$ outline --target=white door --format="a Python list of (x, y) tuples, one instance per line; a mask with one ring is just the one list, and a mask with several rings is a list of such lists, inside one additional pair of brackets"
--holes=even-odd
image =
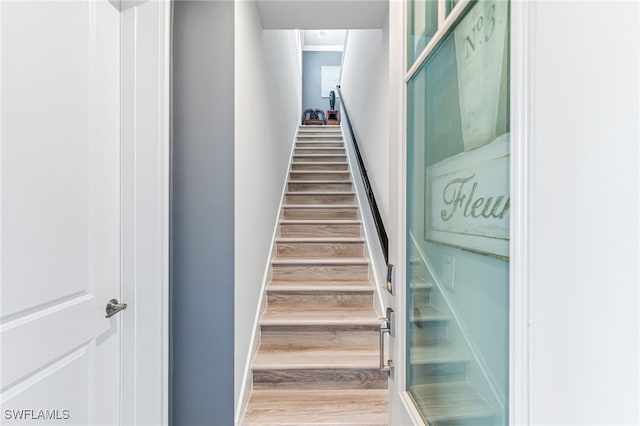
[(4, 1), (0, 3), (1, 27), (1, 253), (1, 326), (0, 399), (2, 424), (120, 424), (120, 318), (127, 310), (109, 319), (104, 317), (107, 300), (120, 296), (120, 13), (108, 0), (56, 1)]

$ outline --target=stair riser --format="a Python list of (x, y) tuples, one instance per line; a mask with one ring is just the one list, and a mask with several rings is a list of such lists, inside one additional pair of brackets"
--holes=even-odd
[(275, 369), (253, 370), (253, 388), (258, 390), (265, 389), (387, 389), (387, 373), (381, 373), (377, 368), (365, 369)]
[(317, 204), (321, 205), (342, 204), (355, 204), (355, 194), (351, 194), (347, 193), (343, 194), (306, 194), (302, 193), (300, 194), (287, 194), (285, 197), (285, 204)]
[(294, 171), (308, 171), (312, 170), (335, 171), (348, 171), (348, 163), (334, 163), (329, 164), (315, 163), (306, 163), (308, 164), (300, 163), (292, 163), (291, 170)]
[(320, 147), (329, 148), (344, 148), (344, 143), (340, 141), (341, 142), (333, 141), (298, 141), (296, 144), (296, 148), (302, 148), (307, 147), (311, 148), (315, 147), (316, 148)]
[(434, 345), (447, 342), (447, 322), (432, 322), (434, 323), (422, 324), (414, 329), (416, 331), (412, 334), (413, 346)]
[(267, 297), (267, 304), (272, 307), (291, 306), (297, 306), (320, 307), (328, 308), (335, 307), (373, 307), (373, 294), (341, 294), (337, 293), (333, 295), (303, 295), (299, 294), (285, 295), (280, 294), (276, 295), (269, 294)]
[(321, 192), (325, 191), (336, 192), (348, 192), (352, 191), (352, 185), (350, 182), (346, 183), (339, 182), (331, 183), (327, 182), (319, 183), (294, 183), (288, 183), (288, 191), (295, 192)]
[(345, 155), (345, 148), (337, 148), (315, 147), (300, 147), (296, 146), (294, 153), (296, 155), (308, 155), (312, 154), (333, 155)]
[(450, 381), (463, 381), (467, 379), (467, 363), (462, 361), (460, 362), (448, 362), (429, 364), (420, 364), (412, 366), (412, 376), (415, 382), (423, 384), (434, 383), (438, 383)]
[(297, 140), (299, 142), (342, 142), (342, 136), (328, 135), (300, 135), (299, 133)]
[(275, 324), (273, 323), (267, 324), (260, 322), (261, 336), (266, 336), (278, 334), (290, 334), (297, 333), (301, 334), (330, 333), (374, 333), (378, 336), (380, 323), (335, 323), (317, 324)]
[(292, 208), (284, 207), (284, 219), (305, 219), (312, 220), (317, 219), (321, 220), (324, 219), (328, 220), (351, 219), (357, 219), (357, 207), (349, 208)]
[(290, 242), (285, 243), (277, 242), (277, 257), (289, 257), (293, 258), (300, 257), (355, 257), (364, 256), (364, 243), (360, 242), (355, 242), (351, 243), (341, 242), (328, 243)]
[(492, 415), (491, 417), (486, 417), (465, 419), (445, 420), (437, 420), (437, 426), (481, 426), (494, 425), (496, 424), (495, 419)]
[(293, 163), (300, 162), (346, 162), (347, 160), (345, 155), (323, 155), (319, 154), (309, 155), (302, 155), (294, 154), (293, 159)]
[(368, 280), (368, 265), (362, 265), (272, 265), (272, 279), (278, 281), (332, 281), (336, 282), (361, 281), (359, 282)]
[(290, 180), (302, 181), (307, 180), (320, 180), (324, 181), (339, 180), (350, 180), (350, 173), (346, 171), (342, 172), (290, 172), (289, 176)]
[(334, 129), (330, 129), (326, 130), (300, 130), (297, 135), (304, 136), (341, 136), (342, 134), (340, 130)]
[(311, 349), (320, 348), (342, 348), (346, 346), (352, 347), (356, 349), (363, 349), (370, 348), (377, 350), (379, 343), (378, 330), (371, 328), (367, 330), (350, 331), (346, 330), (324, 329), (315, 331), (293, 330), (282, 331), (276, 330), (263, 330), (261, 333), (261, 347), (275, 350), (288, 348), (292, 346), (303, 346)]
[(416, 306), (422, 306), (431, 304), (431, 288), (423, 288), (416, 290), (412, 290), (413, 295), (413, 299)]
[(358, 224), (280, 224), (280, 236), (285, 237), (361, 237), (361, 226)]

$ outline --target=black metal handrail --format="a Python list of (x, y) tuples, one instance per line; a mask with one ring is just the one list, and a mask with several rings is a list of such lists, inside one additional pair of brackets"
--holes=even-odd
[(379, 240), (386, 263), (389, 264), (389, 253), (388, 238), (375, 197), (373, 190), (370, 183), (364, 161), (361, 154), (354, 131), (352, 124), (350, 120), (343, 96), (339, 85), (336, 87), (341, 99), (341, 104), (344, 111), (344, 115), (346, 119), (359, 166), (360, 173), (366, 194), (373, 216)]

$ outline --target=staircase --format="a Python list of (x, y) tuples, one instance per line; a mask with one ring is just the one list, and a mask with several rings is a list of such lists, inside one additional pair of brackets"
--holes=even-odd
[(340, 126), (303, 126), (299, 130), (290, 170), (276, 245), (276, 257), (272, 260), (271, 280), (267, 287), (267, 307), (260, 321), (261, 341), (252, 367), (253, 388), (242, 425), (312, 425), (329, 424), (352, 425), (387, 425), (387, 376), (379, 371), (378, 331), (380, 323), (373, 308), (374, 288), (370, 282), (358, 209)]
[(451, 327), (455, 327), (452, 317), (434, 305), (440, 306), (437, 290), (425, 276), (429, 276), (421, 262), (412, 262), (413, 275), (410, 298), (413, 302), (413, 308), (410, 314), (410, 321), (415, 330), (412, 334), (414, 340), (411, 343), (410, 365), (414, 384), (409, 386), (414, 399), (427, 415), (430, 424), (440, 426), (490, 426), (496, 424), (496, 411), (480, 394), (468, 380), (470, 356), (464, 349), (451, 342), (450, 337), (452, 332)]

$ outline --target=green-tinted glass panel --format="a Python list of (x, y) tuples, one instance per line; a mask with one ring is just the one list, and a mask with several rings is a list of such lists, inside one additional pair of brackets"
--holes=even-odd
[(435, 0), (408, 0), (408, 27), (409, 31), (408, 38), (408, 66), (411, 67), (417, 57), (427, 45), (437, 30), (438, 24), (438, 2)]
[(407, 387), (425, 419), (435, 424), (446, 418), (456, 418), (446, 424), (506, 425), (508, 417), (509, 236), (509, 2), (481, 0), (473, 4), (429, 56), (408, 84), (407, 127), (407, 270), (408, 284), (407, 311)]

